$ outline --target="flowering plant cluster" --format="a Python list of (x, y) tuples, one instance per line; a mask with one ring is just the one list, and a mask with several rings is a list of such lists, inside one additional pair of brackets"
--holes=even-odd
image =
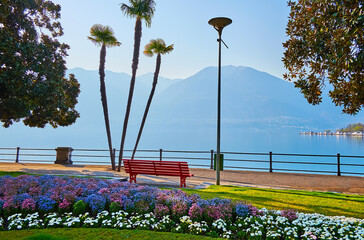
[(140, 186), (113, 180), (48, 176), (28, 176), (24, 175), (16, 178), (10, 177), (0, 177), (0, 230), (11, 230), (35, 228), (68, 228), (79, 227), (92, 228), (96, 227), (126, 229), (142, 229), (158, 231), (167, 231), (236, 239), (265, 239), (269, 240), (292, 239), (364, 239), (364, 220), (341, 217), (327, 217), (322, 215), (297, 213), (292, 210), (274, 211), (263, 209), (259, 209), (250, 204), (240, 202), (235, 204), (231, 200), (218, 198), (207, 200), (202, 199), (197, 195), (189, 195), (179, 190), (162, 190), (154, 187)]

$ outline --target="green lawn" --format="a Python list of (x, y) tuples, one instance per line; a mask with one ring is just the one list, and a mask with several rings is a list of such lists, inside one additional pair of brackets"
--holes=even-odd
[(16, 231), (18, 230), (8, 231), (0, 231), (0, 239), (13, 240), (11, 239), (17, 240), (21, 239), (32, 240), (69, 240), (73, 239), (82, 240), (102, 240), (125, 239), (135, 239), (156, 240), (154, 239), (163, 240), (177, 239), (186, 240), (191, 240), (195, 239), (198, 240), (209, 239), (213, 238), (186, 234), (181, 234), (166, 232), (159, 232), (140, 230), (127, 230), (107, 229), (85, 228), (79, 228), (67, 229), (61, 228), (63, 229), (46, 229), (24, 230)]
[(334, 215), (360, 218), (364, 219), (364, 195), (353, 195), (325, 192), (302, 191), (294, 190), (286, 190), (268, 189), (247, 187), (225, 186), (211, 186), (206, 189), (182, 189), (189, 194), (196, 193), (206, 199), (219, 197), (224, 198), (229, 198), (235, 201), (242, 201), (251, 203), (259, 208), (263, 208), (280, 210), (287, 209), (294, 209), (300, 212), (311, 213), (317, 213), (334, 216)]
[[(16, 177), (20, 175), (24, 175), (28, 173), (22, 172), (14, 172), (0, 171), (0, 176), (4, 176), (8, 175), (9, 176)], [(27, 175), (31, 175), (33, 174), (29, 174)]]

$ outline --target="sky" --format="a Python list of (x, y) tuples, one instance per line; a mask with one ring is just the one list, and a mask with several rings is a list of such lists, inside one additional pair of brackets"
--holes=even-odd
[[(166, 44), (174, 44), (174, 51), (167, 55), (162, 56), (161, 76), (169, 78), (186, 78), (206, 67), (217, 66), (218, 52), (217, 31), (208, 24), (208, 20), (215, 17), (226, 17), (231, 18), (233, 22), (223, 30), (222, 38), (229, 48), (222, 47), (222, 65), (248, 66), (263, 71), (280, 78), (285, 71), (282, 59), (284, 50), (282, 44), (287, 39), (285, 31), (289, 13), (289, 8), (285, 0), (261, 0), (257, 1), (245, 0), (155, 0), (156, 8), (151, 27), (142, 26), (141, 50), (152, 39), (161, 38), (165, 40)], [(106, 69), (116, 72), (124, 72), (130, 75), (134, 41), (134, 33), (135, 19), (127, 18), (120, 10), (120, 3), (130, 4), (128, 0), (53, 0), (54, 3), (60, 4), (62, 8), (60, 21), (64, 30), (64, 34), (59, 40), (68, 44), (72, 48), (68, 51), (67, 68), (81, 67), (88, 70), (98, 70), (100, 48), (87, 39), (91, 27), (95, 24), (107, 25), (113, 28), (118, 41), (122, 43), (121, 47), (107, 48)], [(154, 72), (155, 66), (155, 57), (145, 57), (141, 51), (138, 70), (138, 75)]]

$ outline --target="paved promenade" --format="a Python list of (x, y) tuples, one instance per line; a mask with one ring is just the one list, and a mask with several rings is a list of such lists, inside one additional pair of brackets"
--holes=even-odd
[[(325, 191), (358, 194), (364, 195), (364, 177), (341, 176), (309, 174), (285, 173), (254, 172), (250, 171), (243, 171), (225, 170), (221, 172), (221, 185), (230, 185), (256, 187), (282, 189), (297, 189), (317, 191)], [(128, 178), (128, 176), (122, 168), (122, 172), (113, 172), (109, 166), (91, 165), (74, 165), (66, 166), (55, 164), (8, 163), (0, 163), (0, 171), (19, 171), (28, 173), (39, 174), (66, 175), (104, 177), (120, 179)], [(216, 175), (215, 171), (208, 169), (204, 169), (190, 168), (190, 172), (196, 176), (187, 178), (187, 188), (205, 188), (211, 185), (215, 184)], [(179, 177), (154, 176), (146, 175), (138, 175), (137, 180), (139, 184), (145, 184), (158, 186), (179, 187)]]

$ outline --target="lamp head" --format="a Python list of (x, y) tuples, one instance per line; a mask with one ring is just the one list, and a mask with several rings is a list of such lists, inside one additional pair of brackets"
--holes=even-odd
[(208, 24), (212, 25), (218, 32), (221, 32), (224, 27), (232, 23), (232, 20), (230, 18), (222, 17), (215, 17), (217, 18), (213, 18), (208, 21)]

